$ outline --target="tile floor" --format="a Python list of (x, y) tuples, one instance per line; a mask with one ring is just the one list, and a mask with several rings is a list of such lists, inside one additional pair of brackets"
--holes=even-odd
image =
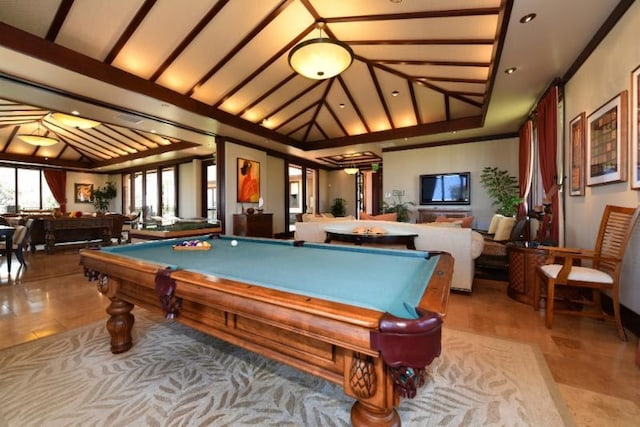
[[(635, 365), (635, 354), (638, 338), (629, 332), (630, 341), (626, 343), (619, 340), (613, 324), (561, 315), (556, 316), (552, 331), (544, 328), (544, 312), (534, 312), (530, 306), (511, 300), (506, 294), (506, 282), (478, 281), (471, 295), (451, 294), (446, 325), (449, 327), (536, 343), (542, 351), (554, 378), (578, 426), (637, 426), (640, 418), (640, 368)], [(21, 267), (14, 258), (11, 275), (7, 271), (6, 258), (0, 261), (0, 349), (57, 333), (106, 318), (107, 299), (96, 290), (95, 283), (87, 281), (82, 274), (77, 249), (68, 249), (48, 256), (42, 250), (27, 256), (28, 268)]]

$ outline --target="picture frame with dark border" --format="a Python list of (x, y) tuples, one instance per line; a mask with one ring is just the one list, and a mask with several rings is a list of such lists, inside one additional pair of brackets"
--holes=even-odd
[(586, 185), (591, 186), (616, 182), (624, 182), (627, 178), (627, 122), (628, 118), (627, 101), (627, 91), (625, 90), (590, 114), (587, 119), (586, 133), (587, 147)]
[(92, 203), (92, 199), (91, 195), (93, 190), (93, 184), (81, 183), (74, 183), (74, 203)]
[(630, 184), (632, 189), (640, 190), (640, 65), (631, 72), (631, 157), (631, 175)]
[(570, 160), (571, 158), (570, 193), (571, 196), (583, 196), (585, 192), (585, 128), (586, 116), (585, 112), (582, 112), (570, 122)]

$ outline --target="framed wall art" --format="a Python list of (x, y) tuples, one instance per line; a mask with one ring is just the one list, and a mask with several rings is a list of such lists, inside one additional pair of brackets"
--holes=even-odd
[(631, 76), (632, 80), (631, 85), (632, 94), (631, 95), (631, 168), (631, 188), (634, 189), (640, 190), (640, 65), (632, 72)]
[(74, 195), (75, 195), (74, 199), (75, 203), (92, 203), (91, 196), (93, 189), (93, 184), (75, 183), (74, 186)]
[(260, 163), (256, 161), (241, 158), (237, 158), (237, 201), (241, 203), (258, 203), (260, 198)]
[(570, 127), (571, 131), (570, 136), (570, 153), (571, 163), (570, 196), (583, 196), (585, 187), (585, 128), (586, 114), (582, 112), (570, 122)]
[(588, 116), (586, 129), (587, 149), (587, 165), (586, 169), (587, 177), (586, 185), (590, 186), (615, 182), (626, 181), (627, 175), (627, 91), (623, 91), (598, 109)]

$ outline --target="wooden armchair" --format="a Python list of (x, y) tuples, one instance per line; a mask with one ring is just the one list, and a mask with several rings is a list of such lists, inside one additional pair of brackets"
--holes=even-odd
[[(620, 273), (625, 250), (633, 228), (640, 212), (640, 208), (630, 208), (607, 205), (603, 214), (594, 250), (550, 247), (544, 247), (550, 252), (546, 264), (538, 267), (534, 288), (534, 309), (539, 311), (542, 285), (546, 283), (546, 315), (545, 322), (548, 329), (552, 327), (554, 313), (570, 314), (604, 319), (609, 316), (602, 310), (600, 294), (601, 290), (609, 290), (613, 303), (614, 316), (619, 338), (626, 341), (626, 334), (621, 322), (619, 301)], [(571, 302), (594, 306), (593, 310), (582, 311), (554, 310), (554, 301), (555, 291), (557, 286), (569, 286), (587, 288), (592, 290), (592, 299)], [(591, 266), (587, 267), (580, 265), (584, 261), (591, 261)]]

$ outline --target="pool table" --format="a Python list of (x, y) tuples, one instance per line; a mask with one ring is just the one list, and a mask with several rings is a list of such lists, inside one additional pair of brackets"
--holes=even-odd
[(425, 369), (441, 352), (441, 325), (446, 309), (454, 262), (450, 254), (402, 250), (391, 250), (268, 239), (221, 236), (199, 237), (209, 243), (211, 248), (179, 249), (180, 238), (135, 244), (82, 250), (80, 256), (87, 278), (97, 281), (99, 291), (109, 297), (107, 328), (111, 336), (111, 352), (116, 353), (126, 352), (132, 345), (131, 331), (134, 321), (131, 311), (134, 305), (163, 310), (167, 317), (224, 340), (341, 385), (345, 393), (357, 400), (351, 410), (352, 425), (400, 426), (400, 417), (396, 409), (401, 397), (415, 397), (417, 388), (425, 382)]

